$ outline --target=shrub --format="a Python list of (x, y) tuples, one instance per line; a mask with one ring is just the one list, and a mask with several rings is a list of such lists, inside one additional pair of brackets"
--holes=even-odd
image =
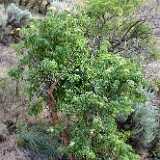
[(31, 18), (31, 13), (28, 11), (24, 11), (20, 9), (16, 6), (14, 4), (10, 4), (8, 8), (7, 9), (7, 14), (5, 14), (3, 13), (3, 9), (0, 10), (0, 42), (6, 44), (7, 44), (18, 41), (19, 39), (19, 33), (18, 35), (19, 28), (26, 27), (28, 23), (30, 16)]
[(160, 109), (158, 108), (157, 107), (158, 111), (158, 115), (157, 119), (159, 120), (158, 123), (159, 121), (158, 125), (156, 133), (157, 131), (157, 133), (156, 137), (153, 143), (153, 145), (150, 151), (151, 155), (151, 159), (156, 160), (160, 159), (160, 133), (159, 135), (160, 131)]
[[(80, 159), (99, 159), (103, 158), (108, 159), (133, 159), (131, 160), (138, 159), (138, 156), (134, 154), (130, 145), (126, 144), (126, 141), (130, 133), (117, 130), (116, 117), (123, 113), (126, 117), (133, 111), (132, 106), (136, 101), (140, 103), (144, 101), (144, 96), (142, 91), (142, 87), (144, 84), (143, 76), (140, 65), (134, 59), (130, 60), (123, 58), (118, 55), (114, 55), (108, 52), (108, 47), (105, 42), (100, 45), (99, 49), (91, 51), (88, 45), (85, 35), (89, 23), (87, 15), (84, 15), (79, 12), (67, 14), (67, 11), (63, 11), (58, 14), (51, 12), (48, 13), (47, 17), (41, 20), (33, 20), (30, 25), (31, 27), (21, 31), (22, 42), (17, 48), (17, 50), (22, 57), (17, 68), (9, 74), (15, 77), (20, 78), (26, 81), (28, 85), (27, 89), (31, 97), (35, 95), (40, 98), (40, 102), (42, 99), (49, 105), (52, 116), (53, 125), (53, 130), (60, 133), (59, 134), (64, 142), (65, 146), (60, 149), (62, 153), (70, 155), (73, 154)], [(58, 112), (61, 112), (62, 117), (58, 118)], [(35, 106), (36, 111), (38, 106)]]
[(144, 91), (144, 92), (148, 98), (148, 100), (146, 103), (142, 104), (137, 104), (137, 103), (133, 105), (134, 111), (129, 117), (124, 116), (123, 114), (118, 116), (117, 118), (117, 122), (119, 126), (120, 129), (129, 130), (131, 131), (131, 136), (130, 140), (136, 149), (136, 150), (145, 149), (151, 149), (155, 143), (159, 132), (159, 109), (157, 105), (155, 105), (154, 100), (155, 102), (156, 93), (152, 90), (153, 89), (149, 90), (145, 88)]
[[(89, 41), (90, 47), (93, 50), (98, 48), (99, 50), (100, 45), (104, 43), (104, 41), (108, 41), (108, 51), (116, 54), (116, 53), (120, 54), (125, 57), (129, 57), (144, 56), (147, 60), (153, 58), (151, 59), (158, 57), (158, 53), (155, 46), (155, 42), (152, 37), (152, 31), (153, 25), (151, 21), (155, 21), (156, 18), (158, 22), (158, 18), (150, 17), (150, 13), (146, 12), (143, 15), (144, 10), (139, 13), (135, 14), (135, 8), (139, 7), (143, 2), (138, 0), (134, 1), (114, 0), (107, 0), (109, 1), (101, 0), (89, 0), (86, 4), (86, 11), (90, 19), (89, 27), (88, 31), (86, 35)], [(152, 10), (156, 10), (156, 5), (151, 4)], [(136, 10), (140, 10), (139, 8)]]
[(50, 6), (51, 8), (49, 9), (55, 9), (56, 12), (59, 13), (66, 10), (66, 11), (71, 12), (72, 10), (72, 13), (75, 8), (76, 7), (70, 4), (72, 3), (69, 3), (57, 0), (53, 0), (55, 1), (52, 1)]
[(12, 26), (19, 27), (25, 27), (28, 23), (29, 18), (31, 17), (31, 13), (29, 11), (25, 10), (24, 11), (20, 9), (12, 3), (13, 4), (10, 4), (7, 10), (8, 18), (8, 23), (12, 23)]
[(159, 114), (157, 106), (153, 106), (152, 104), (147, 103), (143, 105), (137, 105), (133, 108), (135, 109), (133, 116), (132, 121), (134, 125), (131, 127), (133, 127), (131, 132), (132, 134), (132, 136), (131, 136), (134, 141), (142, 145), (140, 146), (146, 147), (150, 145), (155, 139), (157, 137), (159, 124), (158, 117)]

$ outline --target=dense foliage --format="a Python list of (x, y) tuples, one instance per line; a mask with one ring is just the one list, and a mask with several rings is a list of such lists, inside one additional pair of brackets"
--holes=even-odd
[[(40, 100), (30, 106), (30, 112), (36, 114), (44, 108), (44, 102), (49, 105), (52, 114), (53, 126), (50, 131), (61, 136), (64, 131), (67, 136), (68, 144), (58, 149), (63, 153), (69, 155), (73, 154), (80, 159), (117, 159), (119, 160), (138, 159), (138, 156), (133, 153), (131, 146), (125, 143), (130, 135), (129, 131), (118, 130), (116, 120), (117, 117), (121, 115), (126, 117), (130, 115), (133, 110), (132, 105), (135, 103), (143, 103), (145, 99), (143, 92), (144, 80), (140, 65), (133, 59), (126, 59), (116, 54), (112, 54), (110, 48), (110, 40), (103, 38), (95, 43), (97, 47), (90, 47), (94, 44), (92, 40), (101, 30), (96, 30), (95, 25), (103, 18), (104, 14), (111, 16), (121, 17), (129, 14), (132, 10), (137, 5), (138, 1), (132, 4), (132, 1), (128, 2), (123, 0), (120, 2), (111, 0), (106, 2), (103, 9), (102, 5), (104, 1), (101, 0), (88, 3), (86, 12), (77, 10), (73, 12), (66, 10), (60, 12), (56, 12), (56, 8), (52, 8), (46, 17), (41, 20), (31, 20), (30, 27), (21, 31), (22, 42), (17, 46), (17, 51), (21, 56), (19, 65), (15, 71), (10, 72), (11, 75), (27, 82), (27, 89), (31, 98), (36, 95)], [(109, 33), (110, 29), (114, 27), (110, 20), (104, 24), (103, 29)], [(97, 10), (93, 11), (96, 2)], [(60, 113), (61, 117), (53, 118)], [(109, 8), (109, 12), (105, 11)], [(65, 144), (65, 140), (61, 137)]]

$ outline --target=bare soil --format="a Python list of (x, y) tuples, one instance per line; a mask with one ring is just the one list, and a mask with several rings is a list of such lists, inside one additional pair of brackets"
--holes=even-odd
[(48, 113), (44, 111), (39, 116), (39, 118), (31, 117), (28, 114), (26, 110), (27, 103), (27, 99), (26, 99), (21, 95), (17, 96), (16, 93), (16, 82), (12, 81), (8, 77), (7, 72), (18, 64), (18, 57), (15, 53), (11, 46), (6, 46), (0, 45), (0, 160), (45, 160), (45, 159), (42, 155), (34, 153), (33, 151), (20, 147), (17, 142), (16, 127), (18, 121), (20, 121), (25, 124), (28, 125), (34, 125), (40, 123), (46, 123), (44, 122), (48, 120)]

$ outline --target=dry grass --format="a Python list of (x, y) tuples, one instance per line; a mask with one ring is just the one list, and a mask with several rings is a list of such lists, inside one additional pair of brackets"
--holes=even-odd
[(17, 64), (17, 57), (13, 51), (13, 49), (11, 47), (0, 45), (0, 78), (2, 77), (6, 77), (7, 70), (11, 68)]
[(146, 79), (149, 79), (147, 80), (152, 81), (156, 78), (160, 79), (160, 60), (156, 61), (153, 61), (148, 64), (147, 63), (146, 70)]
[[(27, 104), (24, 103), (24, 95), (21, 95), (21, 97), (15, 97), (17, 96), (15, 92), (16, 83), (9, 78), (7, 74), (7, 71), (17, 65), (18, 61), (18, 56), (16, 56), (12, 48), (8, 46), (4, 46), (0, 45), (0, 98), (0, 160), (32, 160), (34, 159), (29, 156), (33, 154), (33, 153), (24, 149), (20, 149), (17, 145), (16, 131), (16, 127), (19, 122), (26, 125), (35, 125), (43, 122), (44, 123), (48, 121), (48, 115), (45, 111), (38, 116), (40, 117), (30, 117), (27, 113)], [(35, 160), (38, 160), (38, 156), (37, 154)]]

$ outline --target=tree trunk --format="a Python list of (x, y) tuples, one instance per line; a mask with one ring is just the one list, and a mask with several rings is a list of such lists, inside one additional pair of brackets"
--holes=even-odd
[[(58, 125), (62, 123), (58, 115), (56, 106), (56, 102), (52, 94), (58, 82), (58, 79), (55, 79), (55, 82), (52, 84), (48, 94), (48, 98), (49, 106), (51, 114), (51, 118), (53, 125)], [(64, 144), (66, 147), (69, 146), (70, 142), (68, 132), (67, 134), (67, 129), (64, 129), (61, 134), (61, 137), (64, 142)], [(71, 154), (69, 157), (73, 160), (77, 160), (77, 159), (74, 154)]]

